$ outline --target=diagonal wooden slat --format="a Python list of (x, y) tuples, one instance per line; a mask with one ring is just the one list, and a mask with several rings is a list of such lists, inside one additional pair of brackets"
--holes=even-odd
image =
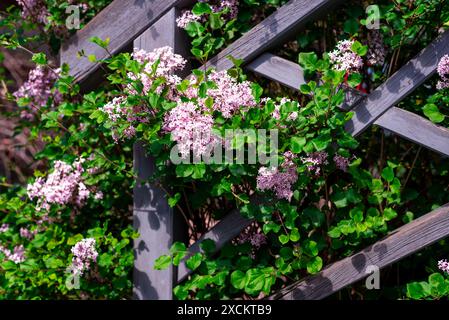
[[(234, 210), (228, 214), (216, 225), (200, 239), (188, 248), (188, 253), (187, 258), (190, 257), (201, 250), (200, 247), (200, 243), (206, 239), (210, 239), (214, 241), (216, 246), (216, 252), (220, 249), (227, 243), (239, 235), (241, 231), (251, 224), (252, 220), (244, 218), (238, 210)], [(185, 278), (193, 272), (185, 266), (185, 262), (182, 262), (178, 268), (178, 282), (182, 282)]]
[[(173, 7), (180, 7), (192, 4), (195, 0), (115, 0), (93, 18), (89, 23), (63, 44), (60, 53), (60, 63), (68, 63), (71, 68), (71, 74), (75, 77), (76, 81), (83, 82), (98, 69), (99, 65), (90, 62), (85, 58), (79, 59), (76, 54), (83, 49), (86, 55), (93, 54), (99, 59), (103, 59), (108, 57), (108, 53), (103, 49), (97, 45), (89, 41), (90, 38), (96, 36), (102, 39), (110, 38), (110, 44), (108, 49), (111, 54), (115, 54), (132, 44), (133, 40), (148, 28)], [(158, 37), (158, 34), (153, 34), (154, 39)]]
[(327, 267), (318, 274), (297, 282), (271, 296), (269, 299), (302, 300), (315, 300), (322, 299), (338, 291), (343, 288), (368, 276), (367, 271), (367, 266), (375, 266), (380, 269), (384, 267), (392, 264), (444, 238), (449, 236), (449, 203), (407, 224), (394, 231), (383, 240), (379, 241), (356, 254), (334, 263)]
[(359, 135), (378, 119), (382, 114), (405, 98), (409, 94), (435, 73), (440, 60), (445, 54), (449, 54), (449, 30), (447, 30), (424, 49), (420, 53), (401, 68), (386, 81), (372, 92), (354, 108), (355, 115), (351, 120), (346, 123), (346, 130), (355, 136)]
[(280, 8), (222, 51), (216, 56), (208, 61), (205, 66), (206, 68), (213, 67), (219, 70), (225, 70), (234, 66), (227, 56), (231, 56), (237, 59), (243, 59), (245, 63), (250, 61), (258, 56), (268, 49), (273, 47), (282, 42), (292, 35), (308, 22), (315, 19), (327, 11), (332, 7), (342, 2), (341, 0), (291, 0)]
[[(391, 131), (399, 135), (404, 138), (414, 142), (439, 153), (445, 156), (449, 156), (449, 129), (434, 124), (430, 121), (418, 115), (395, 107), (392, 107), (373, 122), (374, 124)], [(293, 89), (298, 90), (299, 86), (306, 83), (303, 75), (303, 71), (299, 65), (285, 59), (266, 53), (247, 65), (247, 69), (267, 78), (274, 80)], [(346, 91), (346, 101), (342, 107), (346, 110), (353, 108), (354, 115), (353, 118), (359, 118), (361, 109), (357, 108), (359, 101), (363, 101), (364, 95), (356, 90)], [(288, 69), (292, 70), (290, 73), (286, 72)]]
[(420, 116), (408, 111), (395, 107), (390, 108), (390, 109), (374, 122), (374, 124), (391, 131), (400, 136), (434, 151), (443, 155), (449, 156), (449, 129), (434, 124), (430, 121)]

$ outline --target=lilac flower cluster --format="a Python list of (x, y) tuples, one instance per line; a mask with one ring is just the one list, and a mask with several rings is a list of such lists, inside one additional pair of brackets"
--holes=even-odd
[(9, 229), (9, 224), (4, 223), (4, 225), (3, 223), (0, 227), (0, 233), (3, 233), (8, 231)]
[(302, 157), (301, 160), (304, 164), (307, 164), (307, 170), (317, 176), (321, 175), (321, 167), (328, 164), (328, 153), (324, 151), (320, 151), (318, 152), (314, 152), (310, 154), (307, 155), (307, 157)]
[(37, 210), (49, 210), (51, 204), (58, 204), (63, 205), (72, 203), (78, 206), (83, 206), (90, 194), (90, 192), (83, 182), (82, 173), (83, 175), (84, 170), (82, 166), (84, 159), (80, 159), (71, 165), (61, 161), (56, 161), (54, 165), (54, 171), (48, 175), (46, 179), (40, 177), (32, 184), (28, 185), (27, 190), (29, 198), (32, 199), (37, 198), (38, 200)]
[[(221, 12), (225, 10), (229, 11), (222, 17), (227, 21), (231, 20), (236, 18), (238, 14), (238, 0), (220, 0), (216, 1), (212, 0), (201, 0), (198, 2), (204, 2), (209, 3), (213, 13)], [(191, 10), (186, 10), (182, 12), (181, 16), (176, 19), (177, 26), (183, 29), (185, 29), (190, 22), (198, 21), (203, 22), (207, 20), (207, 16), (203, 15), (198, 15), (194, 14)]]
[(59, 91), (52, 92), (52, 88), (59, 75), (60, 69), (54, 71), (42, 66), (37, 66), (36, 68), (30, 71), (28, 80), (15, 92), (13, 94), (16, 99), (25, 98), (30, 100), (29, 105), (31, 109), (30, 111), (22, 111), (21, 117), (32, 121), (35, 112), (46, 105), (51, 97), (53, 105), (58, 104), (62, 101), (62, 96)]
[(213, 98), (214, 102), (213, 107), (214, 110), (220, 111), (225, 118), (229, 118), (237, 111), (243, 107), (245, 109), (256, 106), (256, 103), (252, 94), (252, 90), (249, 82), (246, 81), (239, 83), (225, 71), (215, 72), (214, 70), (209, 76), (208, 80), (215, 82), (217, 89), (208, 89), (207, 95)]
[(7, 259), (17, 264), (25, 261), (25, 250), (22, 244), (14, 247), (13, 251), (11, 253), (11, 250), (0, 245), (0, 252), (4, 254), (6, 258)]
[[(182, 56), (173, 53), (173, 48), (166, 46), (154, 50), (150, 52), (142, 50), (135, 49), (132, 55), (134, 60), (145, 66), (143, 72), (137, 75), (129, 73), (128, 76), (131, 80), (140, 80), (143, 86), (143, 94), (148, 94), (156, 78), (165, 78), (165, 84), (159, 86), (155, 91), (160, 94), (165, 88), (169, 88), (168, 99), (177, 100), (180, 98), (176, 95), (176, 86), (180, 83), (181, 79), (173, 73), (184, 68), (186, 61)], [(106, 114), (113, 123), (125, 122), (129, 126), (123, 130), (123, 136), (128, 139), (134, 137), (136, 133), (136, 123), (144, 123), (148, 122), (148, 116), (152, 111), (146, 106), (128, 106), (126, 96), (114, 97), (110, 102), (99, 109)], [(119, 141), (120, 137), (114, 127), (112, 136), (116, 143)], [(135, 94), (139, 94), (131, 85), (126, 88), (128, 93)], [(157, 66), (153, 73), (153, 68), (156, 62)]]
[(21, 14), (24, 19), (43, 24), (47, 24), (48, 22), (49, 13), (47, 9), (43, 0), (17, 0), (19, 4), (22, 8)]
[(78, 242), (72, 247), (71, 251), (73, 255), (72, 264), (72, 271), (74, 274), (81, 275), (90, 268), (91, 262), (96, 262), (98, 255), (98, 253), (95, 247), (96, 243), (95, 238), (87, 238)]
[(209, 154), (209, 147), (219, 142), (219, 138), (213, 134), (212, 130), (214, 121), (211, 115), (203, 113), (198, 106), (191, 102), (181, 102), (174, 108), (167, 113), (164, 120), (163, 130), (170, 133), (173, 140), (177, 142), (178, 148), (181, 155), (184, 159), (190, 155), (190, 151), (193, 150), (195, 156), (198, 157)]
[(19, 233), (21, 237), (30, 240), (32, 240), (37, 233), (38, 232), (37, 229), (36, 229), (32, 231), (30, 229), (22, 227), (21, 229), (20, 227)]
[(349, 158), (344, 157), (338, 154), (336, 154), (335, 156), (334, 154), (333, 160), (337, 168), (345, 172), (347, 171), (350, 162)]
[(264, 167), (260, 167), (257, 178), (257, 188), (262, 191), (267, 190), (273, 191), (278, 199), (285, 199), (289, 201), (293, 195), (292, 186), (298, 179), (297, 171), (297, 167), (293, 160), (295, 157), (291, 152), (287, 152), (283, 154), (285, 158), (280, 168), (274, 167), (270, 168)]
[(449, 273), (449, 261), (448, 263), (446, 259), (445, 259), (438, 261), (438, 268), (443, 271), (447, 273)]
[(444, 55), (441, 59), (438, 65), (437, 70), (438, 73), (440, 77), (440, 79), (437, 84), (436, 88), (439, 90), (446, 89), (444, 88), (449, 88), (449, 55)]
[(352, 47), (354, 40), (342, 40), (337, 44), (337, 48), (333, 51), (329, 53), (329, 57), (334, 69), (340, 71), (345, 71), (349, 73), (359, 70), (363, 65), (363, 61), (361, 57), (357, 53), (353, 52)]

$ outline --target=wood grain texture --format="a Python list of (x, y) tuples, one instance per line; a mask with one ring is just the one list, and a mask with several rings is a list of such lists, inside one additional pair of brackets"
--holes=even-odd
[[(99, 59), (103, 59), (108, 57), (108, 53), (103, 49), (89, 41), (90, 38), (96, 36), (102, 39), (109, 37), (110, 41), (109, 51), (113, 54), (118, 53), (126, 47), (131, 45), (134, 39), (136, 38), (173, 7), (177, 7), (186, 6), (194, 2), (193, 0), (115, 0), (98, 14), (83, 28), (62, 45), (60, 52), (60, 59), (61, 63), (68, 63), (71, 68), (70, 74), (75, 77), (76, 81), (81, 82), (87, 79), (92, 73), (98, 69), (99, 65), (89, 62), (87, 58), (83, 58), (79, 59), (76, 54), (83, 49), (86, 55), (93, 54)], [(153, 38), (159, 35), (153, 34)]]
[(288, 287), (271, 296), (270, 299), (298, 300), (315, 300), (322, 299), (347, 286), (368, 276), (366, 272), (368, 266), (372, 265), (382, 268), (398, 261), (448, 236), (449, 234), (449, 203), (409, 223), (394, 231), (382, 240), (356, 254), (339, 261), (330, 265), (316, 275), (311, 276)]
[(277, 82), (297, 91), (301, 85), (306, 83), (304, 76), (304, 72), (300, 65), (269, 53), (265, 53), (260, 56), (246, 65), (244, 69), (251, 71), (264, 77)]
[(413, 59), (406, 64), (395, 73), (386, 81), (371, 93), (354, 108), (355, 115), (351, 120), (346, 123), (346, 130), (356, 136), (360, 134), (372, 124), (384, 113), (389, 109), (401, 101), (414, 90), (435, 73), (438, 64), (442, 56), (449, 53), (449, 30), (447, 30), (424, 49)]
[[(133, 280), (134, 284), (133, 293), (135, 299), (155, 300), (160, 299), (173, 299), (172, 287), (176, 280), (176, 269), (171, 266), (164, 270), (153, 270), (154, 262), (159, 256), (167, 254), (174, 241), (180, 240), (183, 232), (179, 226), (181, 221), (175, 211), (169, 207), (166, 194), (160, 187), (147, 183), (143, 186), (139, 181), (147, 181), (153, 174), (155, 170), (154, 158), (146, 156), (143, 142), (137, 142), (134, 146), (134, 167), (139, 179), (134, 190), (134, 202), (133, 225), (140, 235), (134, 242), (134, 250), (135, 256)], [(172, 8), (153, 25), (134, 41), (134, 47), (149, 50), (164, 46), (172, 46), (176, 53), (185, 53), (186, 47), (186, 39), (176, 26), (175, 20), (179, 13), (178, 9)]]
[(216, 56), (208, 61), (205, 66), (207, 68), (214, 67), (218, 70), (223, 70), (231, 68), (233, 64), (227, 57), (230, 55), (235, 58), (244, 60), (244, 62), (248, 62), (255, 58), (268, 49), (273, 47), (283, 42), (290, 36), (294, 35), (296, 31), (307, 23), (318, 17), (327, 11), (333, 6), (341, 2), (341, 0), (291, 0), (280, 8), (222, 51)]
[[(244, 218), (238, 210), (234, 210), (228, 214), (216, 225), (195, 243), (189, 247), (188, 252), (187, 258), (200, 251), (200, 243), (206, 239), (210, 239), (214, 241), (216, 246), (216, 252), (220, 249), (227, 243), (234, 238), (239, 235), (241, 231), (247, 227), (253, 220)], [(186, 277), (192, 273), (192, 271), (186, 267), (185, 262), (182, 262), (178, 268), (178, 282), (183, 281)]]
[[(410, 112), (395, 107), (391, 107), (374, 122), (374, 124), (393, 132), (404, 138), (414, 142), (448, 157), (449, 155), (449, 130), (440, 126), (434, 124), (425, 118)], [(293, 89), (298, 90), (299, 86), (306, 83), (303, 70), (298, 64), (276, 56), (266, 53), (247, 65), (247, 69), (267, 78), (278, 82)], [(341, 107), (343, 110), (351, 110), (355, 113), (354, 118), (358, 118), (363, 109), (355, 108), (361, 100), (362, 102), (366, 95), (352, 88), (346, 88), (345, 101)]]
[(430, 121), (416, 114), (396, 107), (392, 107), (373, 123), (398, 135), (436, 152), (449, 157), (449, 129), (436, 125)]

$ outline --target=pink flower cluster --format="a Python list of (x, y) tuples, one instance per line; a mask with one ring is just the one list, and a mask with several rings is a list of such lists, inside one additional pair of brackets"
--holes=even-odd
[(87, 238), (78, 242), (72, 247), (71, 251), (73, 255), (72, 264), (72, 271), (74, 274), (81, 275), (90, 268), (91, 262), (96, 262), (98, 255), (98, 253), (95, 247), (96, 243), (95, 238)]
[(293, 160), (295, 157), (291, 152), (287, 152), (283, 154), (285, 158), (281, 166), (281, 168), (273, 167), (272, 168), (262, 167), (259, 170), (257, 178), (257, 188), (262, 191), (267, 190), (273, 191), (278, 199), (286, 199), (290, 201), (293, 195), (292, 186), (298, 179), (297, 171), (297, 167)]
[(22, 8), (22, 16), (24, 19), (43, 24), (47, 24), (48, 22), (49, 13), (47, 9), (43, 0), (16, 0)]
[(335, 156), (334, 154), (333, 160), (337, 168), (345, 172), (347, 171), (350, 161), (349, 159), (338, 154), (336, 154)]
[(437, 84), (436, 88), (439, 90), (446, 89), (444, 88), (449, 88), (449, 55), (444, 55), (441, 59), (438, 65), (437, 70), (438, 73), (440, 77), (440, 79)]
[(3, 223), (0, 227), (0, 233), (3, 233), (8, 231), (9, 229), (9, 224), (4, 223), (4, 225)]
[(29, 105), (31, 109), (30, 111), (22, 111), (21, 117), (29, 120), (33, 120), (35, 112), (46, 105), (51, 97), (53, 105), (60, 103), (62, 99), (61, 95), (58, 91), (52, 92), (52, 88), (59, 75), (60, 70), (53, 71), (48, 68), (39, 65), (34, 69), (30, 71), (28, 80), (15, 92), (13, 94), (16, 99), (25, 98), (30, 100)]
[[(145, 64), (144, 72), (136, 77), (141, 80), (144, 88), (143, 90), (144, 94), (147, 94), (151, 87), (155, 78), (162, 77), (166, 78), (166, 84), (174, 89), (178, 83), (182, 80), (174, 73), (183, 69), (186, 64), (186, 60), (180, 55), (174, 53), (172, 47), (167, 46), (156, 49), (150, 52), (146, 52), (145, 50), (140, 50), (135, 48), (132, 57), (141, 64)], [(152, 75), (153, 67), (156, 62), (158, 62), (156, 70), (154, 75)], [(130, 79), (135, 79), (135, 75), (130, 75)], [(161, 92), (164, 87), (162, 86), (157, 89)], [(132, 93), (134, 89), (130, 89)]]
[(342, 40), (337, 44), (337, 48), (333, 51), (329, 53), (329, 57), (334, 69), (340, 71), (353, 72), (359, 70), (363, 65), (363, 61), (361, 57), (352, 50), (352, 45), (354, 44), (354, 40)]
[(230, 118), (234, 113), (242, 108), (246, 109), (257, 106), (252, 94), (252, 90), (249, 82), (246, 81), (239, 83), (225, 71), (221, 71), (219, 72), (213, 71), (209, 76), (208, 80), (212, 81), (216, 84), (217, 88), (213, 89), (208, 89), (207, 94), (210, 97), (214, 99), (213, 110), (220, 111), (225, 118)]
[(310, 154), (306, 157), (301, 158), (301, 161), (305, 164), (307, 164), (307, 169), (308, 171), (313, 173), (317, 176), (319, 176), (321, 172), (321, 166), (323, 165), (327, 165), (328, 163), (328, 159), (327, 161), (328, 156), (327, 152), (323, 151), (318, 151), (320, 152), (315, 152)]
[(36, 229), (33, 231), (30, 230), (30, 229), (22, 227), (21, 229), (20, 227), (19, 233), (21, 237), (30, 240), (32, 240), (37, 233), (37, 229)]
[(4, 254), (6, 258), (7, 259), (17, 264), (25, 261), (25, 250), (23, 246), (24, 245), (15, 246), (12, 252), (11, 251), (11, 250), (0, 245), (0, 252)]
[(90, 192), (83, 182), (82, 173), (83, 175), (84, 170), (82, 166), (84, 159), (80, 159), (71, 165), (61, 161), (56, 161), (54, 165), (54, 171), (48, 175), (46, 179), (40, 177), (32, 184), (28, 185), (27, 190), (29, 198), (32, 199), (37, 198), (38, 200), (37, 210), (49, 210), (51, 204), (58, 204), (63, 205), (72, 203), (78, 206), (83, 206), (90, 194)]
[(195, 14), (190, 10), (186, 10), (182, 12), (181, 16), (179, 16), (176, 20), (177, 25), (179, 28), (186, 29), (187, 25), (192, 22), (197, 21), (201, 21), (201, 16)]
[[(228, 12), (222, 17), (227, 21), (231, 20), (236, 18), (238, 14), (238, 0), (201, 0), (198, 2), (204, 2), (209, 3), (213, 13), (221, 12), (228, 9)], [(181, 28), (185, 29), (189, 23), (194, 21), (205, 22), (207, 18), (204, 14), (199, 16), (195, 14), (190, 10), (184, 10), (181, 16), (176, 19), (177, 26)]]
[(214, 135), (212, 131), (214, 120), (210, 114), (204, 114), (201, 109), (192, 102), (181, 102), (174, 108), (167, 113), (164, 120), (163, 130), (170, 133), (173, 140), (177, 142), (178, 148), (181, 155), (184, 159), (190, 155), (190, 151), (193, 150), (195, 156), (198, 157), (210, 154), (209, 147), (219, 142), (219, 138)]
[(446, 259), (445, 259), (438, 261), (438, 268), (443, 271), (447, 273), (449, 273), (449, 264)]

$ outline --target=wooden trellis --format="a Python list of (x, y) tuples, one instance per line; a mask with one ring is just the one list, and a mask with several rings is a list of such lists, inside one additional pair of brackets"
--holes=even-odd
[[(177, 53), (185, 53), (188, 44), (174, 24), (180, 8), (191, 5), (194, 0), (115, 0), (64, 45), (60, 52), (61, 61), (70, 64), (72, 75), (85, 87), (92, 87), (98, 82), (99, 66), (77, 58), (77, 52), (82, 50), (87, 54), (95, 54), (98, 59), (107, 58), (107, 52), (88, 41), (93, 36), (111, 39), (109, 51), (113, 54), (124, 51), (129, 51), (134, 47), (150, 50), (165, 45), (172, 46)], [(442, 56), (449, 53), (449, 30), (441, 35), (369, 95), (362, 95), (354, 90), (347, 91), (347, 98), (342, 108), (354, 112), (354, 117), (346, 124), (346, 130), (355, 136), (359, 135), (371, 125), (376, 125), (444, 156), (449, 156), (449, 130), (434, 124), (420, 116), (394, 106), (400, 102), (436, 72), (437, 65)], [(394, 231), (384, 239), (354, 255), (332, 264), (317, 274), (293, 284), (270, 297), (274, 299), (321, 299), (365, 277), (366, 266), (375, 265), (381, 268), (391, 264), (449, 235), (449, 203)], [(209, 61), (205, 66), (223, 70), (232, 67), (232, 63), (226, 58), (230, 55), (245, 62), (243, 68), (296, 90), (305, 82), (303, 72), (298, 64), (266, 52), (299, 31), (307, 23), (326, 13), (331, 8), (343, 2), (339, 0), (291, 0)], [(192, 272), (182, 263), (179, 267), (161, 271), (151, 270), (155, 258), (167, 252), (175, 236), (179, 234), (174, 212), (169, 207), (162, 191), (156, 186), (138, 184), (134, 192), (134, 226), (142, 235), (135, 243), (134, 293), (136, 299), (172, 299), (172, 287), (187, 277)], [(199, 244), (205, 239), (215, 240), (217, 252), (252, 222), (241, 216), (238, 210), (233, 210), (199, 240), (189, 248), (189, 256), (199, 251)], [(152, 159), (145, 156), (143, 146), (138, 142), (134, 148), (134, 163), (139, 179), (145, 180), (151, 175), (153, 168)]]

